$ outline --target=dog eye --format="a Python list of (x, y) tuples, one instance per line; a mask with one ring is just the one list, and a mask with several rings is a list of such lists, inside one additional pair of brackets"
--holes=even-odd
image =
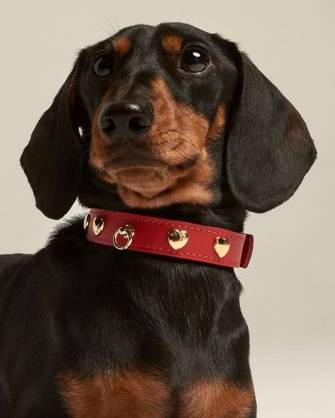
[(108, 76), (112, 74), (114, 70), (114, 62), (113, 55), (109, 53), (104, 53), (106, 54), (100, 54), (95, 60), (92, 69), (95, 75), (99, 77), (104, 77)]
[(201, 72), (205, 70), (209, 63), (209, 58), (207, 54), (202, 50), (194, 47), (190, 47), (185, 50), (182, 56), (180, 66), (183, 70), (188, 72), (197, 73)]

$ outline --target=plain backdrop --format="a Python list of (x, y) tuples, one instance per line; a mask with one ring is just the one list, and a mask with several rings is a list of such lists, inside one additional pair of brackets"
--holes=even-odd
[[(334, 140), (335, 98), (334, 34), (335, 4), (333, 0), (303, 1), (283, 0), (221, 1), (142, 0), (137, 2), (108, 0), (82, 1), (12, 1), (1, 4), (0, 31), (1, 71), (0, 83), (1, 129), (0, 162), (0, 253), (33, 252), (43, 246), (55, 222), (44, 217), (34, 206), (33, 195), (17, 161), (39, 117), (49, 104), (70, 70), (76, 53), (81, 48), (107, 37), (122, 27), (138, 23), (156, 24), (165, 21), (184, 21), (211, 32), (216, 32), (239, 43), (257, 65), (297, 107), (305, 119), (315, 140), (319, 155), (316, 163), (293, 198), (282, 206), (266, 214), (250, 214), (245, 230), (255, 235), (256, 243), (254, 256), (249, 269), (237, 272), (245, 290), (242, 297), (243, 311), (251, 331), (251, 361), (259, 408), (258, 418), (330, 418), (334, 416), (335, 370), (334, 351), (334, 301), (335, 297), (334, 250)], [(76, 205), (70, 213), (77, 213), (82, 210)]]

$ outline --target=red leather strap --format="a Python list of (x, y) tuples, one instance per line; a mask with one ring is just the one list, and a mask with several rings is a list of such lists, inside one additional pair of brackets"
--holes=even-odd
[[(87, 240), (99, 244), (110, 246), (119, 246), (122, 250), (126, 243), (130, 244), (126, 250), (130, 250), (195, 261), (224, 267), (247, 267), (250, 260), (253, 248), (253, 236), (248, 234), (240, 233), (220, 228), (189, 223), (184, 221), (163, 219), (130, 213), (111, 211), (100, 209), (91, 209), (85, 220), (85, 226), (87, 230)], [(129, 234), (125, 236), (116, 231), (129, 224), (133, 229), (133, 235), (131, 240)], [(182, 245), (181, 249), (174, 249), (168, 241), (172, 230), (172, 236), (177, 236), (177, 245)], [(180, 231), (187, 231), (181, 233), (183, 237), (178, 241)], [(184, 237), (188, 234), (188, 239)]]

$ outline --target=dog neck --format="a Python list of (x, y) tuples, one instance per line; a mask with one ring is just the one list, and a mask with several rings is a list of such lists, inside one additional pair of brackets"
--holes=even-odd
[(123, 212), (134, 213), (141, 215), (172, 219), (228, 229), (238, 232), (242, 232), (245, 218), (246, 218), (246, 210), (242, 208), (233, 196), (228, 187), (224, 185), (222, 187), (221, 197), (220, 201), (208, 207), (187, 204), (173, 205), (164, 208), (150, 209), (128, 208), (120, 199), (115, 190), (112, 189), (99, 182), (95, 181), (94, 177), (88, 176), (84, 180), (79, 195), (79, 200), (82, 205), (87, 208), (96, 208)]

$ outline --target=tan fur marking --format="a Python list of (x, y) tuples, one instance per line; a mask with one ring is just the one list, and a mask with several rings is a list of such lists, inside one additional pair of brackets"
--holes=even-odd
[(121, 184), (118, 185), (118, 191), (121, 198), (128, 206), (136, 208), (137, 207), (143, 208), (162, 207), (170, 205), (174, 203), (188, 203), (201, 204), (205, 205), (210, 203), (211, 199), (211, 192), (207, 189), (213, 177), (213, 171), (209, 163), (208, 153), (204, 153), (204, 155), (195, 166), (186, 173), (171, 173), (167, 179), (157, 184), (157, 188), (152, 187), (147, 192), (143, 186), (145, 183), (145, 178), (138, 177), (139, 183), (139, 187), (132, 187), (129, 185), (126, 187)]
[(121, 55), (124, 55), (128, 53), (131, 47), (131, 42), (128, 37), (120, 37), (114, 40), (113, 41), (113, 48), (115, 52)]
[(168, 35), (163, 38), (162, 37), (161, 43), (164, 49), (168, 52), (172, 54), (176, 54), (180, 53), (182, 45), (183, 40), (180, 36), (174, 35)]
[(91, 378), (79, 378), (71, 372), (61, 377), (59, 387), (71, 418), (165, 418), (170, 415), (170, 404), (171, 390), (164, 381), (164, 378), (159, 374), (142, 373), (137, 371), (129, 372), (115, 373), (102, 372)]
[[(213, 178), (214, 173), (210, 159), (205, 148), (209, 127), (209, 123), (205, 117), (188, 106), (176, 103), (164, 81), (156, 78), (152, 83), (152, 100), (154, 111), (154, 120), (146, 140), (148, 148), (155, 157), (167, 165), (164, 171), (161, 167), (149, 193), (143, 190), (140, 184), (118, 184), (118, 192), (125, 203), (131, 207), (149, 208), (166, 206), (176, 203), (182, 203), (187, 202), (197, 204), (208, 204), (212, 198), (209, 186)], [(195, 166), (188, 169), (179, 169), (175, 167), (192, 159), (196, 160)], [(147, 178), (136, 177), (143, 185)]]
[(148, 134), (148, 139), (155, 154), (164, 161), (171, 165), (181, 164), (186, 160), (196, 156), (201, 152), (206, 143), (206, 138), (208, 134), (209, 124), (208, 120), (202, 115), (190, 107), (176, 103), (163, 79), (155, 79), (152, 84), (152, 93), (154, 112), (154, 122)]
[(254, 393), (252, 388), (240, 388), (233, 384), (217, 379), (218, 380), (197, 383), (185, 391), (181, 399), (181, 404), (178, 417), (183, 418), (246, 418), (250, 412), (254, 401)]
[(221, 104), (218, 108), (216, 115), (210, 129), (208, 137), (209, 140), (213, 140), (217, 139), (222, 132), (223, 128), (224, 128), (226, 119), (225, 112), (225, 108), (223, 104)]

